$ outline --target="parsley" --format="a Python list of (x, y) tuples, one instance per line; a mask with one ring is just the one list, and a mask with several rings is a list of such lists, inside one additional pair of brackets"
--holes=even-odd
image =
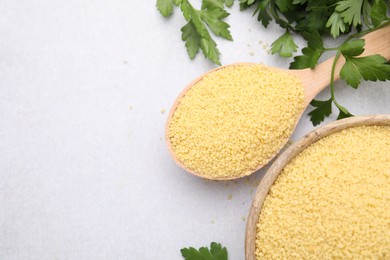
[(220, 244), (213, 241), (210, 245), (210, 249), (206, 247), (202, 247), (198, 249), (198, 250), (192, 247), (186, 248), (181, 249), (181, 253), (185, 260), (227, 260), (228, 256), (227, 249)]
[(335, 11), (338, 12), (343, 19), (344, 23), (352, 25), (356, 27), (357, 25), (361, 24), (361, 11), (363, 3), (364, 0), (342, 0), (344, 1), (339, 1), (336, 6)]
[(294, 42), (292, 37), (288, 30), (285, 33), (275, 41), (271, 46), (271, 53), (273, 54), (278, 53), (283, 57), (292, 57), (292, 52), (296, 52), (298, 47)]
[[(382, 56), (378, 55), (359, 57), (364, 51), (364, 41), (358, 38), (370, 32), (385, 26), (390, 26), (390, 19), (387, 15), (390, 9), (389, 0), (324, 0), (320, 1), (308, 0), (239, 0), (240, 11), (253, 7), (253, 14), (266, 29), (272, 20), (285, 30), (281, 36), (274, 41), (271, 46), (271, 53), (286, 57), (293, 57), (289, 69), (302, 69), (309, 68), (314, 69), (324, 52), (335, 51), (337, 57), (344, 56), (345, 62), (340, 72), (340, 77), (350, 86), (357, 89), (362, 80), (379, 81), (390, 80), (390, 66)], [(233, 5), (234, 0), (202, 0), (201, 9), (197, 10), (190, 4), (190, 0), (157, 0), (157, 8), (162, 15), (166, 17), (172, 14), (176, 6), (180, 8), (187, 23), (182, 28), (182, 39), (185, 43), (189, 57), (193, 59), (201, 49), (205, 57), (216, 64), (220, 64), (220, 53), (212, 35), (232, 40), (228, 25), (224, 20), (229, 14), (225, 9)], [(311, 103), (314, 109), (309, 113), (310, 119), (314, 125), (320, 124), (324, 119), (332, 113), (332, 104), (339, 110), (338, 119), (353, 116), (348, 110), (337, 102), (334, 89), (334, 70), (333, 70), (330, 83), (331, 97), (324, 101), (315, 100)], [(329, 48), (325, 47), (322, 38), (329, 36), (336, 38), (347, 33), (347, 38), (340, 46)], [(294, 41), (295, 36), (302, 36), (307, 42), (307, 46), (302, 47), (300, 55), (292, 56), (298, 51), (298, 47)]]
[(375, 0), (373, 4), (372, 8), (370, 12), (371, 19), (374, 26), (378, 26), (382, 23), (387, 21), (390, 19), (386, 16), (387, 10), (387, 8), (385, 2), (382, 0)]
[(323, 42), (321, 37), (318, 32), (313, 31), (312, 33), (304, 32), (301, 34), (308, 43), (308, 46), (302, 49), (302, 55), (294, 57), (294, 61), (290, 64), (290, 69), (300, 69), (309, 68), (314, 69), (320, 57), (325, 50), (323, 46)]
[(309, 116), (311, 116), (311, 120), (313, 124), (313, 125), (317, 125), (324, 120), (325, 116), (329, 116), (332, 112), (332, 100), (331, 98), (325, 101), (315, 100), (314, 100), (309, 104), (314, 107), (316, 108), (309, 112)]
[(342, 68), (340, 72), (340, 76), (346, 81), (348, 85), (352, 86), (353, 88), (357, 88), (360, 83), (361, 78), (372, 81), (380, 80), (381, 81), (390, 80), (390, 66), (386, 64), (386, 59), (379, 55), (373, 55), (362, 57), (354, 57), (363, 53), (365, 43), (363, 39), (359, 39), (348, 42), (340, 48), (341, 54), (345, 57), (346, 61)]
[(215, 42), (212, 38), (210, 32), (217, 36), (219, 36), (228, 40), (233, 40), (229, 30), (229, 25), (222, 20), (230, 14), (224, 10), (224, 6), (231, 6), (234, 2), (231, 0), (203, 0), (200, 10), (194, 8), (188, 0), (157, 0), (157, 8), (164, 17), (170, 16), (173, 12), (173, 5), (179, 6), (187, 23), (181, 28), (182, 34), (182, 39), (185, 43), (189, 57), (193, 59), (201, 49), (205, 57), (212, 61), (214, 63), (220, 65), (220, 58), (219, 60), (220, 53)]
[(172, 0), (157, 0), (157, 5), (156, 3), (157, 8), (161, 14), (165, 17), (167, 17), (172, 14), (173, 10), (173, 4)]

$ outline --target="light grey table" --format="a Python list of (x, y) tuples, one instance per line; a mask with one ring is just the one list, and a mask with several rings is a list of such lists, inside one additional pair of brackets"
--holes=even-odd
[[(180, 37), (180, 27), (185, 23), (178, 11), (169, 19), (163, 19), (155, 9), (155, 1), (103, 0), (28, 0), (1, 0), (0, 6), (0, 259), (182, 259), (179, 250), (185, 246), (200, 247), (216, 240), (228, 248), (230, 259), (243, 259), (244, 249), (245, 220), (254, 191), (253, 182), (261, 178), (263, 171), (237, 182), (208, 182), (185, 173), (170, 159), (163, 139), (165, 122), (169, 108), (178, 94), (193, 78), (214, 67), (200, 55), (193, 61), (189, 60)], [(239, 13), (237, 3), (228, 19), (235, 42), (217, 41), (222, 53), (221, 62), (225, 64), (241, 61), (261, 62), (268, 65), (288, 68), (288, 61), (267, 53), (270, 44), (282, 32), (275, 24), (266, 30), (248, 13)], [(340, 81), (337, 85), (337, 95), (340, 102), (356, 114), (390, 113), (390, 94), (389, 83), (363, 83), (356, 92)], [(306, 115), (300, 122), (294, 136), (295, 140), (313, 128)], [(296, 40), (301, 45), (305, 43), (300, 39)], [(320, 96), (328, 97), (327, 91)]]

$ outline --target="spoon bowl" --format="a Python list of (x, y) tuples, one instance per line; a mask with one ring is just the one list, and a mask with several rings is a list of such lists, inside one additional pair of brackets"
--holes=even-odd
[(306, 148), (312, 144), (325, 137), (348, 128), (360, 126), (371, 126), (375, 125), (382, 126), (390, 126), (390, 115), (370, 115), (366, 116), (359, 116), (347, 118), (327, 124), (327, 125), (319, 128), (307, 134), (288, 148), (277, 158), (261, 180), (254, 196), (254, 197), (247, 220), (245, 244), (245, 260), (255, 260), (256, 240), (256, 227), (264, 201), (271, 187), (279, 175), (285, 167), (288, 164), (300, 153)]
[[(300, 79), (304, 90), (304, 108), (296, 119), (294, 127), (295, 128), (305, 109), (316, 96), (321, 91), (330, 84), (330, 76), (332, 71), (332, 67), (335, 57), (332, 57), (322, 63), (317, 65), (315, 69), (289, 70), (268, 67), (281, 72), (286, 72), (296, 76)], [(165, 137), (169, 152), (176, 163), (182, 168), (193, 175), (208, 179), (219, 180), (227, 180), (236, 179), (250, 174), (260, 169), (274, 157), (275, 157), (287, 142), (290, 138), (287, 138), (280, 143), (282, 144), (266, 161), (266, 163), (258, 165), (257, 167), (250, 172), (243, 172), (241, 176), (225, 177), (209, 177), (192, 170), (180, 161), (175, 154), (169, 135), (169, 130), (172, 119), (176, 110), (179, 105), (181, 100), (194, 85), (203, 80), (205, 76), (213, 74), (217, 71), (228, 67), (242, 65), (258, 65), (254, 63), (237, 63), (219, 67), (204, 74), (192, 81), (179, 95), (170, 110), (166, 125), (166, 133)], [(390, 60), (390, 25), (381, 29), (375, 31), (364, 36), (365, 42), (365, 50), (361, 56), (366, 56), (376, 54), (380, 54), (388, 60)], [(345, 61), (341, 55), (336, 62), (334, 73), (334, 80), (340, 79), (340, 71)]]

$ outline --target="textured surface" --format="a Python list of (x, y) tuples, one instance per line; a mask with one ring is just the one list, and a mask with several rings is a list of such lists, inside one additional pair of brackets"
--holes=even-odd
[(390, 213), (387, 206), (390, 201), (390, 153), (390, 126), (359, 126), (338, 132), (324, 138), (309, 146), (286, 165), (271, 188), (264, 202), (257, 227), (256, 252), (257, 259), (274, 259), (279, 257), (286, 258), (290, 257), (307, 259), (324, 258), (380, 258), (387, 259), (390, 254)]
[[(0, 6), (0, 259), (181, 259), (180, 248), (187, 246), (201, 247), (215, 240), (227, 247), (232, 260), (244, 258), (245, 217), (248, 213), (255, 181), (262, 176), (261, 172), (237, 182), (207, 182), (186, 173), (177, 166), (169, 156), (163, 137), (167, 113), (161, 114), (162, 109), (168, 111), (177, 96), (190, 81), (214, 67), (200, 56), (190, 62), (180, 38), (180, 28), (185, 22), (177, 12), (166, 21), (157, 13), (154, 1), (104, 0), (1, 0)], [(222, 53), (221, 62), (225, 64), (236, 62), (262, 62), (268, 65), (287, 68), (288, 61), (269, 55), (265, 49), (280, 35), (281, 30), (273, 25), (265, 31), (250, 12), (240, 13), (236, 4), (228, 20), (231, 25), (234, 42), (217, 41)], [(338, 101), (356, 114), (390, 113), (390, 99), (389, 82), (363, 83), (356, 92), (340, 81), (337, 86)], [(305, 115), (298, 125), (294, 139), (314, 128)], [(328, 90), (319, 96), (327, 99)]]

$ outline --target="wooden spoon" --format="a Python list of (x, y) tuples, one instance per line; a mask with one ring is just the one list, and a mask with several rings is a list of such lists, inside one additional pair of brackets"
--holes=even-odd
[[(314, 70), (309, 69), (295, 70), (286, 70), (275, 68), (298, 76), (301, 80), (304, 88), (305, 108), (307, 107), (317, 94), (330, 84), (330, 78), (333, 62), (336, 57), (333, 57), (316, 66)], [(170, 153), (176, 163), (188, 172), (199, 177), (217, 180), (225, 180), (234, 179), (248, 175), (246, 172), (243, 176), (214, 178), (204, 176), (190, 169), (177, 158), (173, 150), (169, 136), (169, 127), (175, 111), (181, 100), (191, 88), (205, 76), (210, 74), (217, 70), (230, 66), (252, 64), (254, 63), (239, 63), (237, 64), (232, 64), (220, 67), (210, 71), (199, 77), (190, 83), (179, 95), (173, 105), (168, 116), (166, 127), (166, 133), (165, 138)], [(390, 60), (390, 26), (388, 26), (368, 34), (363, 37), (366, 43), (364, 53), (360, 56), (365, 56), (375, 54), (380, 54), (388, 60)], [(345, 61), (343, 57), (341, 57), (337, 60), (334, 78), (336, 80), (340, 78), (339, 73)], [(267, 163), (274, 157), (287, 142), (289, 138), (286, 138), (280, 148), (268, 159)], [(305, 109), (303, 109), (300, 115), (296, 120), (295, 128), (299, 120)], [(265, 165), (259, 165), (252, 173), (263, 167)]]
[(255, 260), (255, 253), (256, 227), (263, 203), (271, 187), (284, 167), (296, 156), (308, 146), (327, 136), (347, 128), (365, 125), (368, 126), (375, 125), (390, 126), (390, 115), (373, 115), (369, 116), (360, 116), (352, 117), (333, 122), (323, 127), (321, 127), (309, 133), (292, 145), (278, 157), (263, 177), (256, 191), (247, 220), (245, 247), (245, 252), (246, 260)]

